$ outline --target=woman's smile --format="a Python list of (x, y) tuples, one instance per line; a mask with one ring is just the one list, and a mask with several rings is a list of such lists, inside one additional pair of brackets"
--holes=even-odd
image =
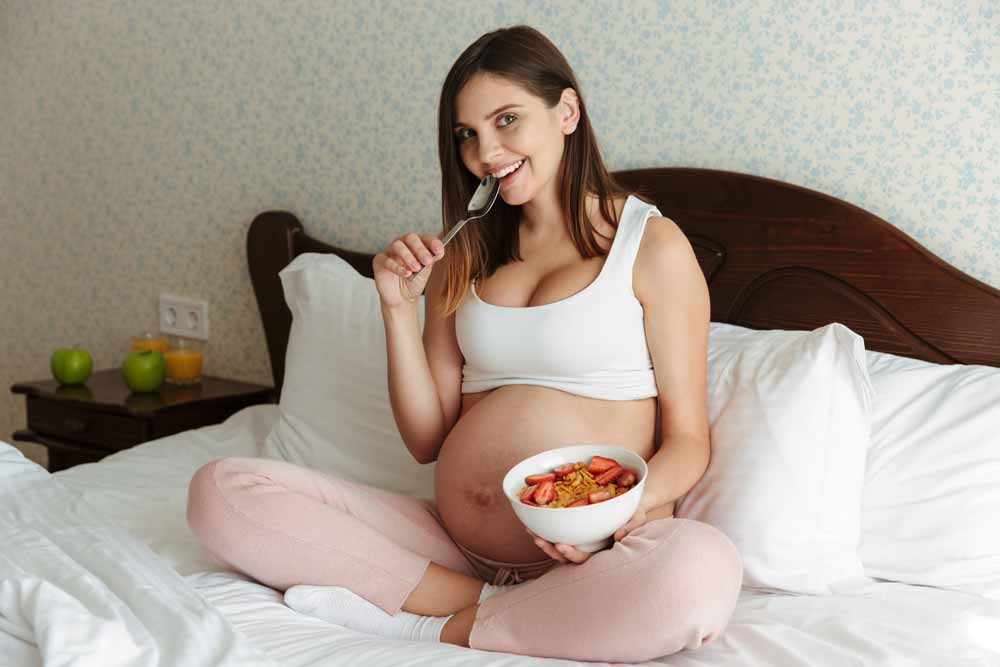
[(526, 164), (527, 160), (522, 160), (521, 164), (513, 171), (500, 178), (500, 186), (501, 190), (507, 190), (514, 184), (519, 177), (523, 169)]

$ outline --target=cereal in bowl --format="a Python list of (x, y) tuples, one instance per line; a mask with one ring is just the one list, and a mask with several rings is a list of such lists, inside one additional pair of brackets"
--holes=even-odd
[(619, 464), (615, 459), (599, 456), (593, 456), (588, 464), (581, 462), (571, 462), (557, 467), (548, 472), (529, 475), (525, 478), (525, 487), (520, 490), (519, 496), (522, 503), (552, 508), (575, 507), (604, 501), (626, 492), (636, 484), (637, 476), (634, 471)]

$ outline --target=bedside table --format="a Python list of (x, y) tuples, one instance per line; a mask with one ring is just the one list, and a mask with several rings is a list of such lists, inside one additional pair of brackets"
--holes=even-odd
[(187, 430), (221, 422), (236, 412), (250, 405), (277, 402), (275, 388), (205, 375), (200, 383), (184, 386), (164, 383), (158, 392), (132, 393), (125, 384), (119, 368), (95, 371), (84, 385), (62, 386), (54, 380), (13, 384), (11, 393), (26, 394), (28, 429), (12, 433), (14, 440), (41, 444), (48, 449), (50, 473), (78, 464), (97, 461), (110, 454), (144, 442)]

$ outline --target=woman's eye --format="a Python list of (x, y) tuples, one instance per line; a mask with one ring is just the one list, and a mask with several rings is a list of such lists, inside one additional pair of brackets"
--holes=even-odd
[[(507, 127), (517, 120), (517, 116), (513, 114), (505, 114), (500, 117), (501, 121), (500, 127)], [(471, 134), (467, 134), (467, 132), (472, 133), (468, 128), (463, 128), (456, 133), (456, 137), (459, 143), (463, 142), (467, 139), (471, 137)], [(505, 122), (507, 118), (509, 121)]]

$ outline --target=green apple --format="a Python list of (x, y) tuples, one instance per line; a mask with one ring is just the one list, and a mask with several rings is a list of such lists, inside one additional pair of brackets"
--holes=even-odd
[(57, 348), (50, 358), (50, 368), (53, 376), (61, 385), (74, 385), (83, 383), (89, 378), (92, 372), (93, 364), (91, 356), (88, 351), (77, 346), (72, 348)]
[(166, 365), (162, 353), (157, 350), (145, 349), (130, 352), (122, 365), (122, 373), (125, 383), (134, 392), (149, 392), (158, 390), (165, 378), (166, 372)]

